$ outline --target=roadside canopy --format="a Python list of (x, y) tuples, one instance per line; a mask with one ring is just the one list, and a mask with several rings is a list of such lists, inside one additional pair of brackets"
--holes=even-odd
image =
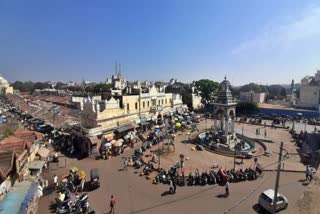
[(38, 152), (39, 156), (43, 158), (47, 158), (49, 155), (50, 151), (48, 149), (41, 147)]
[(45, 161), (33, 160), (35, 161), (30, 162), (29, 167), (28, 165), (29, 170), (41, 170), (43, 167), (45, 163)]

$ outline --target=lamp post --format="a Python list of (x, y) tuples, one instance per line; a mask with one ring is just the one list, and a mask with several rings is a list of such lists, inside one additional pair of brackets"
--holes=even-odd
[(236, 144), (234, 147), (234, 168), (235, 170), (235, 166), (236, 156)]

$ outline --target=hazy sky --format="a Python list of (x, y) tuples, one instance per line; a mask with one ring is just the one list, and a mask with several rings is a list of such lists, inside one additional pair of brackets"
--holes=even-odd
[(91, 0), (37, 0), (20, 1), (10, 0), (0, 0), (0, 74), (10, 81), (21, 80), (42, 81), (46, 80), (101, 81), (114, 73), (115, 61), (121, 63), (124, 75), (130, 80), (168, 80), (173, 77), (183, 81), (188, 81), (208, 78), (221, 81), (226, 74), (234, 86), (251, 82), (263, 83), (290, 83), (293, 77), (298, 83), (304, 75), (313, 75), (320, 66), (320, 2), (304, 0), (185, 0), (103, 0), (99, 1)]

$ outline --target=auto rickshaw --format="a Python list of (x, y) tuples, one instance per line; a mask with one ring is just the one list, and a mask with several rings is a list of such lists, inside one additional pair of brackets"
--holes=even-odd
[(95, 169), (91, 169), (90, 172), (90, 189), (92, 190), (96, 189), (100, 187), (100, 183), (99, 172), (97, 168), (93, 168)]

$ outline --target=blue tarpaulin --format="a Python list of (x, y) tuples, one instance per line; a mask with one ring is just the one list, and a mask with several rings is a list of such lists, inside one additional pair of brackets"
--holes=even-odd
[(3, 214), (25, 214), (28, 206), (30, 202), (31, 202), (38, 189), (38, 184), (36, 183), (32, 183), (28, 181), (24, 181), (20, 183), (17, 183), (11, 188), (9, 192), (5, 197), (5, 198), (0, 204), (0, 213)]
[(4, 119), (0, 117), (0, 123), (2, 123), (6, 121)]
[(25, 214), (26, 212), (26, 210), (29, 204), (32, 200), (34, 196), (37, 192), (38, 188), (38, 184), (34, 183), (33, 182), (23, 201), (21, 204), (20, 209), (18, 213), (19, 214)]

